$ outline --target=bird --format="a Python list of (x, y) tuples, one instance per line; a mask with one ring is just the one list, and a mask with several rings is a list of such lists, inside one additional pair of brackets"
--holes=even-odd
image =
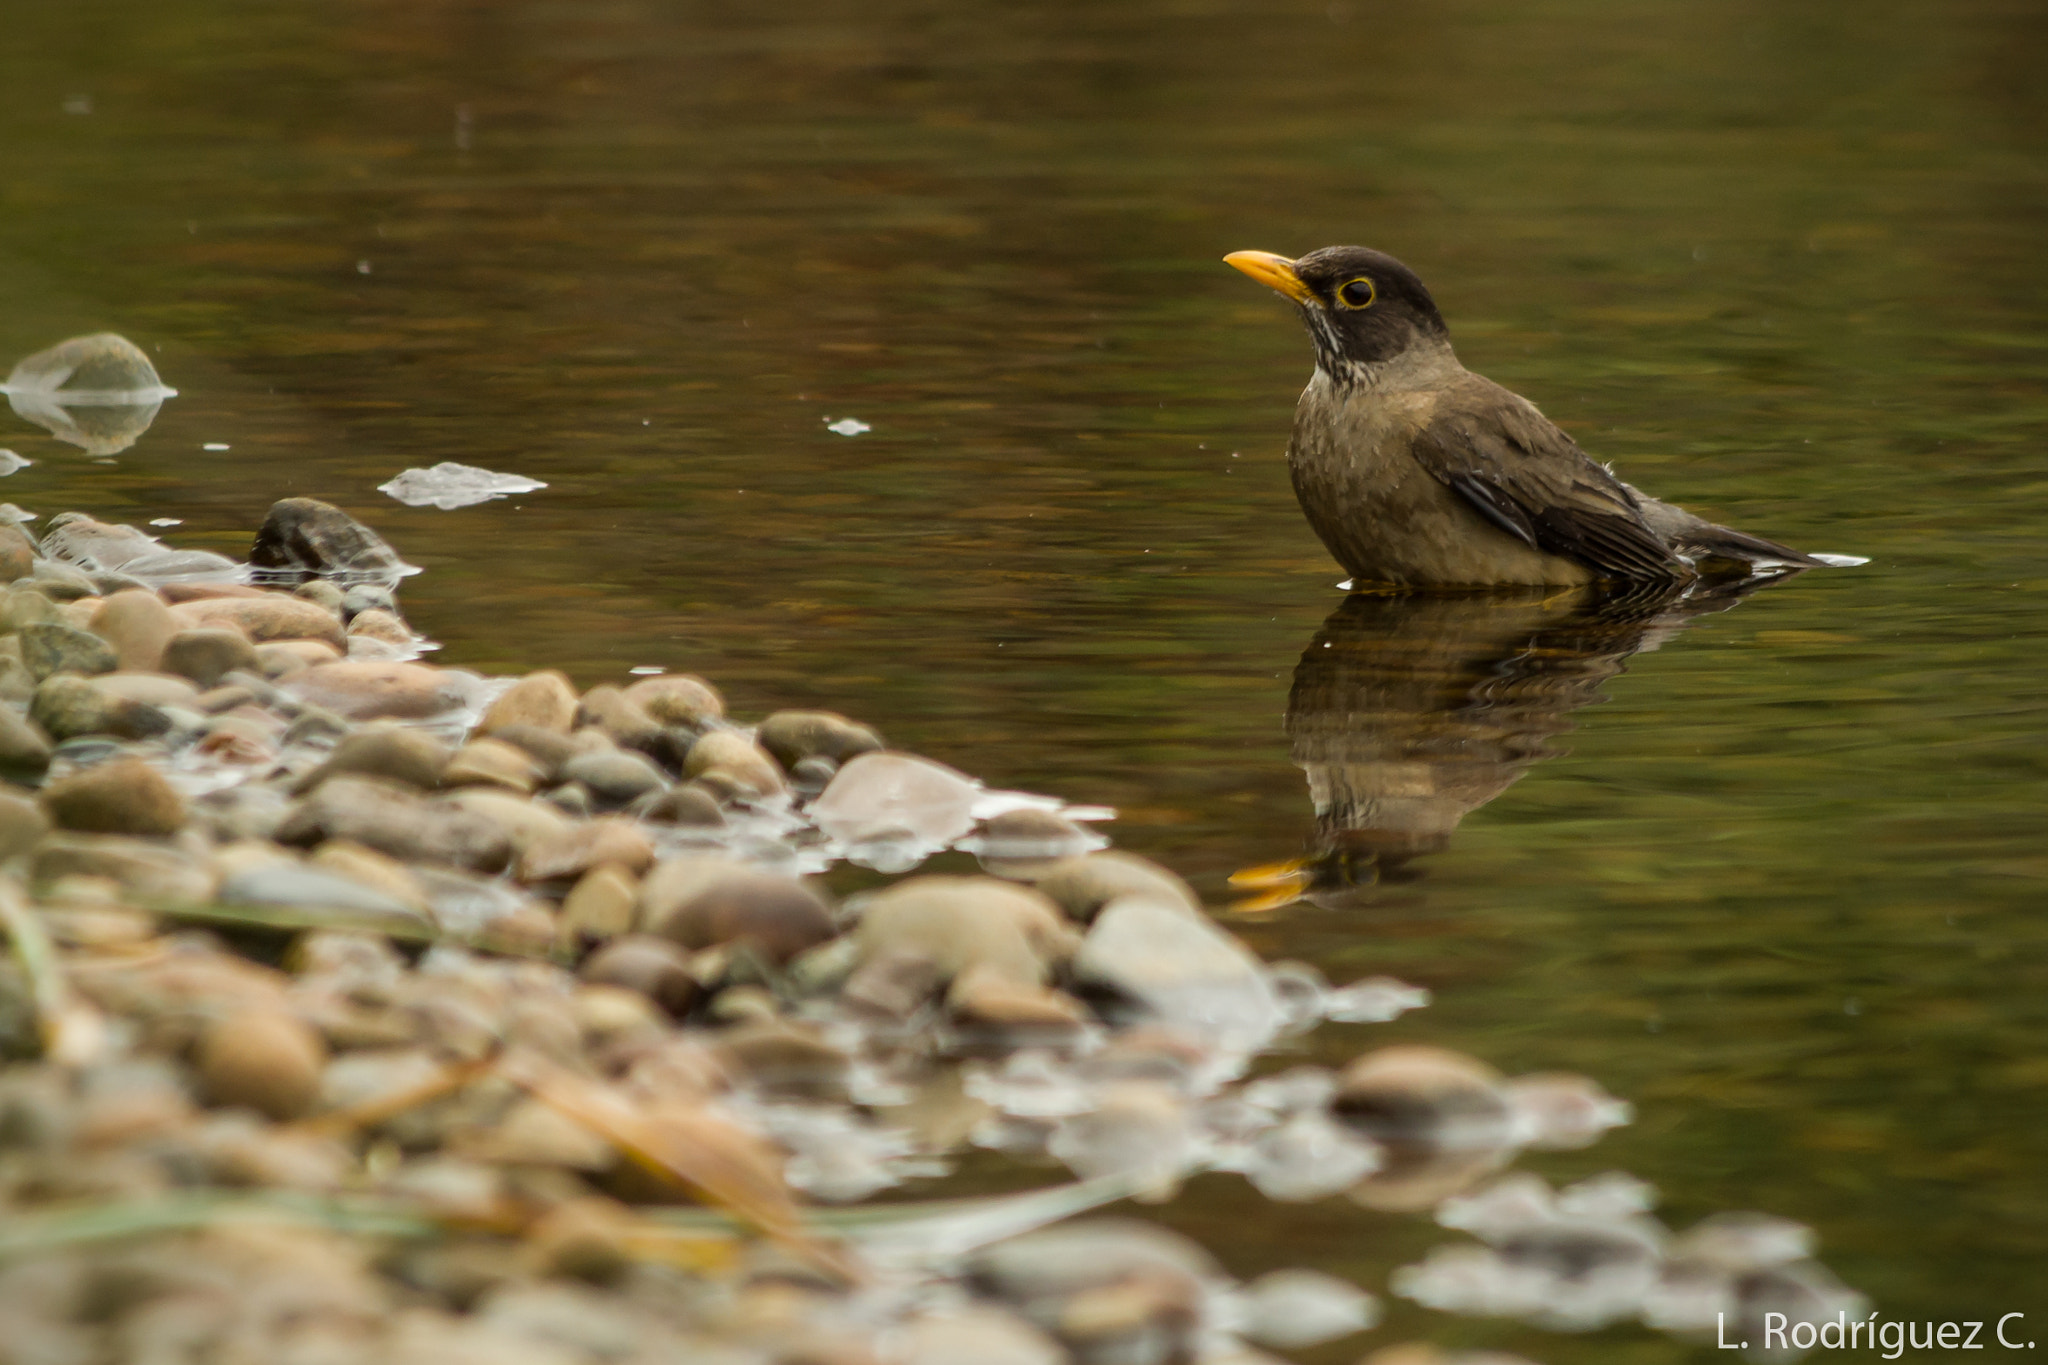
[(1395, 257), (1364, 246), (1331, 246), (1294, 259), (1263, 251), (1232, 251), (1223, 261), (1298, 303), (1314, 346), (1316, 370), (1298, 401), (1288, 459), (1294, 490), (1312, 528), (1352, 578), (1349, 584), (1416, 588), (1607, 583), (1684, 585), (1702, 580), (1774, 576), (1811, 568), (1868, 562), (1853, 556), (1810, 554), (1714, 523), (1641, 493), (1591, 457), (1526, 398), (1465, 368), (1453, 351), (1448, 328), (1422, 279)]

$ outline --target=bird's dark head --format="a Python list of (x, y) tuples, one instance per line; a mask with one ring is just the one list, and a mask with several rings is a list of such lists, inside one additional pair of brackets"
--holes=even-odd
[(1319, 366), (1332, 377), (1343, 378), (1360, 368), (1391, 360), (1419, 346), (1440, 347), (1448, 343), (1448, 331), (1427, 289), (1412, 271), (1390, 255), (1364, 247), (1332, 245), (1293, 260), (1261, 251), (1238, 251), (1223, 258), (1232, 266), (1298, 302), (1317, 350)]

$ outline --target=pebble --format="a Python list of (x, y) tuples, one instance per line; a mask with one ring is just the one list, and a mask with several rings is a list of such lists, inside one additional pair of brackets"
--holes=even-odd
[(1359, 1058), (1343, 1071), (1331, 1107), (1340, 1120), (1396, 1154), (1430, 1153), (1450, 1149), (1485, 1149), (1503, 1146), (1512, 1136), (1512, 1118), (1502, 1086), (1504, 1078), (1490, 1066), (1464, 1054), (1428, 1046), (1404, 1045), (1380, 1049)]
[(121, 739), (146, 739), (167, 732), (173, 724), (160, 708), (103, 694), (86, 678), (67, 673), (52, 674), (39, 685), (30, 702), (29, 717), (53, 739), (59, 742), (87, 735), (106, 735)]
[(423, 791), (437, 789), (451, 758), (449, 747), (437, 738), (418, 730), (390, 723), (372, 723), (341, 738), (327, 759), (300, 779), (292, 788), (297, 795), (312, 791), (334, 775), (349, 774), (387, 779)]
[(564, 900), (559, 920), (561, 942), (571, 947), (608, 940), (629, 932), (634, 924), (639, 894), (639, 882), (631, 872), (616, 863), (606, 862), (592, 867), (579, 879)]
[(211, 627), (238, 628), (254, 642), (303, 639), (321, 640), (339, 649), (346, 647), (346, 638), (340, 620), (318, 604), (293, 596), (281, 593), (252, 598), (210, 598), (179, 604), (168, 609), (180, 629)]
[(753, 797), (770, 797), (785, 794), (786, 786), (782, 773), (771, 756), (754, 741), (741, 732), (730, 730), (711, 730), (702, 735), (690, 746), (683, 770), (685, 777), (696, 778), (711, 776), (724, 779), (740, 792)]
[(87, 675), (113, 672), (120, 664), (112, 647), (104, 640), (86, 630), (58, 623), (39, 623), (23, 627), (20, 633), (23, 660), (30, 673), (39, 681), (59, 672)]
[(120, 669), (127, 671), (154, 672), (161, 667), (165, 649), (178, 628), (167, 605), (153, 591), (132, 589), (116, 593), (106, 598), (93, 614), (89, 628), (108, 642), (113, 649)]
[(910, 755), (883, 751), (862, 754), (846, 762), (807, 813), (828, 836), (848, 844), (900, 840), (916, 845), (919, 854), (946, 846), (968, 832), (974, 825), (973, 808), (981, 786), (951, 768)]
[(69, 875), (104, 876), (118, 883), (125, 893), (140, 901), (173, 904), (202, 903), (212, 897), (217, 882), (209, 866), (185, 851), (148, 840), (123, 836), (61, 831), (43, 837), (31, 854), (31, 880), (43, 885)]
[(880, 750), (885, 746), (879, 733), (838, 713), (826, 711), (789, 710), (774, 713), (761, 723), (757, 737), (761, 747), (786, 769), (792, 770), (801, 760), (821, 756), (838, 765), (857, 755)]
[(723, 857), (703, 856), (672, 859), (660, 863), (642, 885), (640, 923), (651, 932), (661, 934), (695, 950), (723, 944), (746, 943), (778, 965), (833, 937), (836, 931), (828, 904), (815, 890), (797, 878), (766, 872)]
[(900, 881), (864, 901), (855, 934), (864, 960), (891, 953), (925, 958), (934, 964), (941, 982), (949, 984), (973, 967), (1015, 984), (1037, 986), (1045, 984), (1055, 963), (1064, 962), (1073, 952), (1073, 933), (1053, 903), (1029, 889), (990, 878), (919, 876)]
[(516, 854), (521, 854), (535, 843), (568, 831), (572, 822), (554, 807), (525, 798), (506, 790), (486, 787), (468, 787), (451, 792), (442, 798), (443, 803), (456, 809), (471, 812), (492, 822)]
[(49, 597), (17, 583), (0, 596), (0, 633), (12, 634), (31, 624), (61, 620), (58, 609)]
[(559, 781), (561, 767), (570, 760), (587, 753), (615, 751), (616, 747), (601, 731), (589, 730), (571, 734), (526, 724), (508, 724), (493, 729), (490, 734), (493, 739), (515, 745), (534, 758), (542, 770), (542, 783), (549, 784)]
[(19, 524), (11, 521), (0, 521), (0, 582), (11, 583), (27, 576), (32, 572), (35, 556), (35, 544)]
[(79, 567), (47, 559), (40, 559), (33, 566), (28, 585), (54, 602), (62, 603), (75, 601), (95, 595), (98, 589), (91, 575)]
[(1118, 850), (1105, 850), (1067, 859), (1037, 872), (1032, 879), (1038, 890), (1060, 904), (1069, 915), (1080, 922), (1092, 922), (1104, 906), (1122, 897), (1148, 898), (1161, 905), (1181, 906), (1200, 915), (1201, 901), (1186, 882), (1168, 870), (1140, 856)]
[(140, 758), (117, 758), (71, 774), (44, 787), (39, 800), (57, 827), (89, 833), (168, 836), (178, 832), (189, 817), (185, 800), (154, 765)]
[(380, 537), (336, 507), (312, 498), (287, 498), (274, 503), (254, 538), (248, 561), (258, 567), (328, 576), (355, 575), (393, 579), (411, 570)]
[(579, 754), (562, 764), (559, 775), (565, 781), (580, 784), (600, 809), (619, 809), (648, 794), (666, 789), (670, 782), (657, 766), (642, 755), (616, 750)]
[(228, 673), (261, 671), (255, 647), (240, 630), (227, 628), (177, 629), (166, 641), (161, 658), (161, 667), (167, 672), (187, 677), (203, 688), (214, 688)]
[(597, 727), (619, 746), (630, 748), (645, 748), (662, 742), (663, 725), (615, 685), (604, 684), (592, 688), (583, 695), (578, 704), (574, 721), (575, 728)]
[(410, 790), (377, 779), (344, 775), (330, 778), (299, 802), (278, 828), (278, 842), (306, 847), (333, 838), (349, 839), (400, 860), (438, 862), (491, 874), (504, 869), (513, 854), (509, 840), (495, 822), (476, 812), (453, 805), (428, 802)]
[(407, 912), (424, 918), (428, 908), (427, 896), (417, 877), (405, 865), (366, 846), (347, 839), (330, 839), (317, 846), (309, 857), (313, 868), (350, 880), (391, 900)]
[(96, 676), (91, 684), (103, 697), (155, 707), (161, 710), (180, 709), (191, 711), (198, 709), (199, 690), (186, 678), (161, 673), (124, 671)]
[(15, 790), (0, 790), (0, 863), (9, 860), (33, 847), (53, 826), (42, 808), (28, 793)]
[(477, 727), (478, 734), (490, 735), (511, 726), (530, 726), (544, 731), (567, 734), (573, 727), (578, 710), (578, 694), (567, 676), (556, 670), (541, 670), (525, 676), (500, 695), (489, 705)]
[(695, 828), (723, 828), (727, 822), (717, 799), (700, 786), (684, 784), (642, 799), (632, 810), (643, 821)]
[(638, 680), (625, 689), (625, 696), (659, 723), (697, 730), (725, 717), (725, 703), (716, 688), (703, 678), (688, 674), (666, 674)]
[(48, 768), (52, 749), (50, 737), (35, 721), (7, 706), (0, 706), (0, 777), (36, 779)]
[(618, 817), (601, 817), (572, 824), (561, 832), (528, 845), (519, 856), (516, 874), (518, 880), (529, 884), (546, 881), (579, 878), (592, 869), (605, 865), (615, 865), (636, 877), (646, 872), (655, 862), (655, 849), (632, 821)]
[(278, 1011), (252, 1010), (231, 1014), (205, 1028), (194, 1058), (203, 1091), (211, 1103), (252, 1108), (279, 1122), (301, 1116), (311, 1108), (319, 1093), (327, 1052), (318, 1034), (296, 1018)]
[(613, 986), (637, 991), (674, 1018), (685, 1017), (702, 993), (702, 987), (690, 969), (690, 955), (669, 938), (650, 934), (634, 934), (613, 939), (588, 957), (579, 969), (578, 977), (589, 984)]
[(1284, 1012), (1259, 959), (1239, 941), (1180, 905), (1146, 897), (1126, 897), (1113, 901), (1097, 915), (1073, 963), (1078, 978), (1114, 989), (1163, 1021), (1194, 1030), (1233, 1051), (1248, 1051), (1266, 1044), (1284, 1023)]
[(402, 650), (413, 650), (419, 639), (399, 616), (389, 610), (374, 608), (356, 612), (349, 619), (345, 632), (351, 643), (359, 639), (371, 639), (395, 646)]
[(333, 583), (322, 579), (314, 579), (298, 584), (293, 590), (293, 595), (306, 599), (339, 616), (345, 616), (343, 609), (345, 595), (342, 589)]
[(423, 923), (420, 911), (347, 875), (290, 861), (273, 861), (235, 871), (223, 879), (218, 894), (222, 903), (355, 912)]
[(449, 787), (476, 785), (496, 786), (524, 795), (532, 794), (544, 775), (540, 764), (522, 748), (499, 740), (482, 738), (472, 740), (455, 753), (440, 775), (442, 784)]
[(469, 686), (463, 679), (444, 670), (410, 662), (349, 660), (314, 666), (288, 680), (283, 689), (295, 697), (355, 721), (378, 718), (423, 719), (440, 716), (463, 707), (469, 700)]

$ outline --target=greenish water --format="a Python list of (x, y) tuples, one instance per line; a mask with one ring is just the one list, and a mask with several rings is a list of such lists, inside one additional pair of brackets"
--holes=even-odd
[[(2048, 1317), (2048, 1098), (2047, 606), (2048, 241), (2048, 20), (2025, 3), (1823, 3), (1077, 4), (238, 4), (110, 0), (12, 13), (0, 65), (0, 364), (79, 331), (118, 330), (145, 346), (180, 395), (118, 463), (97, 463), (7, 416), (0, 441), (38, 462), (0, 488), (30, 510), (182, 518), (174, 543), (238, 551), (273, 498), (311, 493), (361, 514), (424, 568), (404, 602), (450, 663), (501, 671), (558, 663), (589, 683), (646, 663), (707, 673), (743, 713), (826, 704), (991, 780), (1119, 806), (1118, 842), (1186, 870), (1219, 902), (1228, 872), (1313, 850), (1318, 828), (1286, 715), (1298, 659), (1329, 638), (1367, 669), (1402, 622), (1336, 621), (1339, 576), (1294, 509), (1280, 456), (1309, 349), (1283, 305), (1218, 262), (1224, 251), (1361, 241), (1400, 254), (1432, 284), (1467, 363), (1527, 394), (1634, 483), (1752, 531), (1874, 562), (1777, 586), (1628, 660), (1595, 708), (1547, 707), (1548, 756), (1393, 877), (1237, 926), (1266, 953), (1313, 958), (1338, 978), (1387, 970), (1434, 988), (1438, 1004), (1391, 1027), (1325, 1029), (1309, 1049), (1327, 1061), (1395, 1036), (1465, 1048), (1508, 1070), (1578, 1068), (1637, 1104), (1639, 1120), (1586, 1153), (1528, 1163), (1556, 1177), (1621, 1166), (1663, 1188), (1674, 1223), (1729, 1206), (1787, 1214), (1820, 1229), (1824, 1258), (1892, 1318)], [(1374, 1286), (1444, 1234), (1341, 1204), (1276, 1207), (1217, 1177), (1162, 1211), (1246, 1271), (1310, 1259)], [(1547, 1361), (1678, 1359), (1687, 1349), (1634, 1328), (1574, 1339), (1399, 1307), (1377, 1337), (1500, 1343)], [(452, 459), (547, 480), (544, 493), (453, 512), (399, 508), (374, 489), (401, 468)], [(853, 439), (823, 429), (848, 414), (874, 427)]]

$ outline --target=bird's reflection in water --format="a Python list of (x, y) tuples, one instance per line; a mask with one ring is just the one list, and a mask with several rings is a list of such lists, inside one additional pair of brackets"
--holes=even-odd
[(1690, 590), (1513, 589), (1465, 595), (1401, 594), (1350, 596), (1322, 625), (1295, 669), (1286, 721), (1294, 759), (1307, 775), (1317, 821), (1312, 854), (1302, 859), (1241, 871), (1232, 882), (1258, 894), (1239, 909), (1272, 909), (1301, 898), (1331, 908), (1355, 902), (1366, 887), (1416, 876), (1411, 860), (1444, 847), (1465, 815), (1499, 796), (1538, 761), (1563, 752), (1558, 743), (1579, 708), (1602, 699), (1602, 686), (1632, 655), (1656, 647), (1700, 614), (1726, 609), (1763, 580), (1747, 579), (1726, 587)]

